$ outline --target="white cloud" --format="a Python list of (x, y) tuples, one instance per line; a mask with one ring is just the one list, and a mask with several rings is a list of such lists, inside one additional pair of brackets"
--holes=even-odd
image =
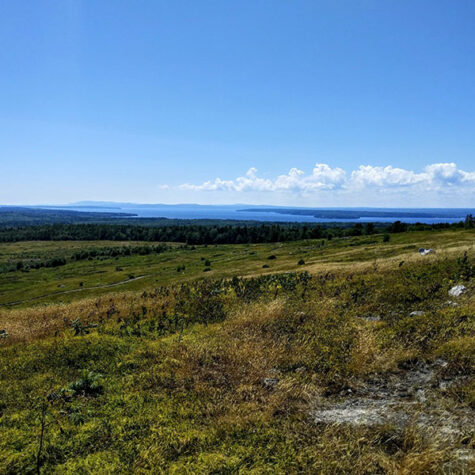
[(439, 191), (443, 192), (449, 189), (458, 188), (462, 191), (475, 192), (475, 172), (469, 172), (458, 169), (455, 163), (439, 163), (428, 165), (420, 172), (389, 166), (383, 167), (362, 165), (349, 173), (340, 168), (333, 168), (327, 164), (317, 163), (309, 175), (297, 168), (291, 168), (287, 174), (280, 175), (273, 179), (260, 177), (256, 168), (250, 168), (245, 175), (231, 180), (224, 180), (217, 178), (213, 181), (207, 181), (201, 184), (183, 184), (179, 188), (183, 190), (193, 191), (250, 192), (273, 192), (311, 196), (315, 192), (356, 193), (366, 190), (393, 191), (402, 191), (424, 193), (424, 191)]
[(458, 169), (455, 163), (440, 163), (436, 164), (428, 165), (425, 170), (429, 180), (433, 183), (444, 185), (467, 184), (475, 185), (475, 172), (468, 172)]
[(422, 182), (426, 179), (424, 173), (416, 173), (412, 171), (399, 168), (395, 168), (391, 166), (381, 167), (377, 167), (361, 165), (359, 168), (351, 173), (350, 185), (360, 188), (370, 186), (382, 187), (405, 186), (414, 185)]
[(238, 177), (233, 180), (224, 180), (217, 178), (213, 181), (207, 181), (199, 185), (187, 184), (180, 185), (180, 188), (184, 190), (203, 191), (235, 191), (240, 192), (244, 191), (279, 192), (310, 192), (315, 190), (328, 189), (332, 189), (343, 184), (346, 178), (346, 172), (340, 168), (331, 168), (325, 164), (316, 164), (311, 174), (307, 175), (301, 170), (297, 168), (293, 168), (285, 175), (281, 175), (273, 179), (262, 178), (257, 175), (258, 171), (254, 166), (248, 170), (245, 176)]

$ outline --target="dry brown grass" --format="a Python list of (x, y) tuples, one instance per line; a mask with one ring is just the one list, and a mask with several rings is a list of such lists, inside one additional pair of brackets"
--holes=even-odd
[(158, 310), (167, 305), (166, 299), (138, 292), (111, 293), (105, 297), (89, 298), (66, 304), (53, 304), (22, 309), (6, 310), (0, 310), (0, 329), (6, 329), (9, 335), (8, 339), (4, 340), (2, 344), (9, 344), (32, 341), (54, 335), (71, 327), (71, 323), (78, 318), (84, 323), (94, 323), (111, 318), (117, 318), (130, 315), (141, 310), (143, 304), (150, 310)]
[(364, 322), (359, 325), (357, 335), (357, 340), (352, 351), (350, 370), (355, 376), (362, 377), (376, 373), (384, 373), (396, 370), (400, 362), (409, 360), (415, 356), (415, 351), (406, 349), (401, 346), (388, 346), (383, 345), (375, 329), (381, 322)]

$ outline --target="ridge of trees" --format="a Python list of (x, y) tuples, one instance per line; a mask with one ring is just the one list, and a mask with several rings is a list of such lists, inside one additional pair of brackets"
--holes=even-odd
[(474, 218), (469, 214), (465, 220), (457, 223), (409, 224), (399, 221), (390, 224), (382, 223), (360, 223), (324, 224), (302, 223), (222, 224), (218, 222), (211, 224), (186, 224), (162, 226), (158, 227), (129, 224), (119, 224), (87, 223), (73, 224), (63, 223), (35, 226), (20, 226), (0, 228), (0, 242), (37, 241), (66, 241), (89, 240), (164, 242), (176, 242), (190, 244), (238, 244), (294, 241), (299, 240), (367, 235), (378, 233), (397, 233), (411, 231), (474, 228)]

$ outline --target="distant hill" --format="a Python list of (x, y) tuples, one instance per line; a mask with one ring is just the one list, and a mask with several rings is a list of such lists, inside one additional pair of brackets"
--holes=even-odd
[(62, 223), (75, 223), (94, 222), (118, 218), (128, 218), (136, 216), (131, 213), (97, 212), (87, 212), (68, 210), (47, 209), (42, 208), (7, 206), (0, 206), (0, 226), (7, 226), (36, 225)]

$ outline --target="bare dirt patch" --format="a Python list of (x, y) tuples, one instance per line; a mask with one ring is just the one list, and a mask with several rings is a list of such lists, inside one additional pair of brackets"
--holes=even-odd
[[(409, 426), (421, 429), (424, 436), (432, 441), (438, 441), (442, 444), (455, 444), (462, 440), (472, 438), (475, 425), (475, 412), (468, 407), (452, 405), (448, 408), (448, 400), (443, 396), (448, 387), (464, 382), (468, 376), (444, 377), (444, 369), (447, 363), (441, 359), (430, 364), (415, 363), (397, 373), (386, 376), (376, 376), (361, 384), (329, 397), (320, 396), (315, 402), (310, 414), (314, 423), (336, 425), (347, 424), (355, 426), (374, 426), (388, 424), (394, 426), (396, 431), (402, 431)], [(475, 450), (468, 448), (458, 449), (453, 453), (455, 457), (469, 463), (475, 462)]]

